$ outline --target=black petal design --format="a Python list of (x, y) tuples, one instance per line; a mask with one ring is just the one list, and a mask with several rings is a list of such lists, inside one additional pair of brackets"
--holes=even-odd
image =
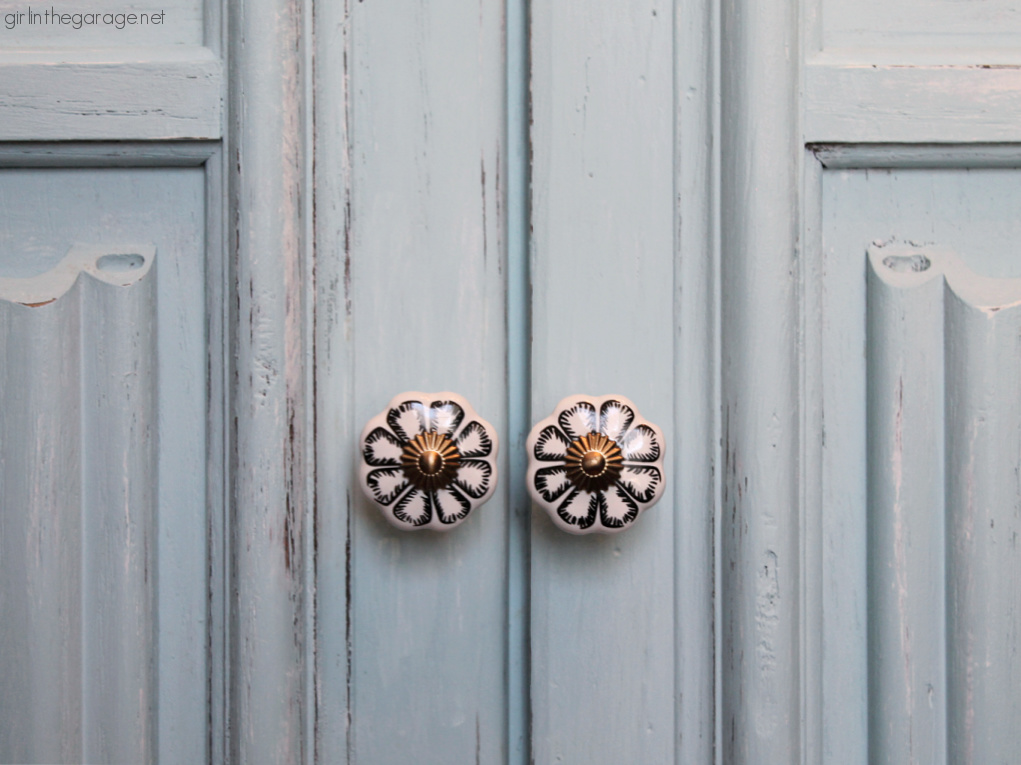
[(366, 463), (373, 467), (388, 466), (399, 466), (403, 444), (385, 428), (377, 427), (366, 437), (363, 455)]
[(629, 495), (639, 502), (644, 503), (649, 502), (655, 494), (662, 480), (661, 472), (655, 467), (635, 465), (625, 465), (618, 480), (617, 485), (622, 487)]
[(384, 506), (390, 505), (408, 485), (408, 481), (402, 469), (398, 468), (382, 468), (368, 472), (366, 481), (374, 499)]
[(472, 421), (462, 430), (455, 441), (462, 458), (474, 458), (490, 456), (492, 449), (492, 439), (484, 427), (478, 421)]
[(568, 477), (566, 466), (561, 465), (552, 467), (542, 468), (537, 471), (534, 478), (534, 486), (544, 501), (553, 502), (575, 486)]
[(452, 401), (439, 400), (431, 403), (427, 414), (428, 420), (426, 429), (444, 435), (453, 436), (464, 417), (464, 412), (460, 405)]
[(602, 404), (599, 415), (599, 432), (611, 439), (619, 443), (623, 434), (627, 431), (634, 419), (634, 412), (630, 407), (619, 401), (610, 399)]
[(565, 522), (583, 530), (587, 529), (593, 525), (597, 516), (602, 495), (600, 492), (590, 493), (575, 489), (560, 505), (557, 509), (558, 516)]
[(633, 522), (637, 517), (639, 510), (638, 504), (619, 486), (613, 486), (606, 493), (600, 515), (601, 522), (605, 527), (615, 529), (623, 528)]
[(412, 489), (401, 498), (394, 507), (393, 513), (396, 518), (402, 522), (417, 527), (427, 524), (432, 516), (432, 499), (429, 492), (417, 489)]
[(400, 440), (405, 442), (409, 441), (415, 436), (422, 432), (426, 432), (427, 419), (424, 405), (419, 401), (406, 401), (387, 413), (387, 423)]
[(445, 524), (452, 524), (464, 518), (471, 511), (471, 506), (468, 500), (454, 487), (439, 489), (432, 493), (433, 506), (440, 521)]
[(534, 455), (537, 460), (544, 461), (563, 461), (566, 456), (566, 452), (571, 442), (555, 425), (549, 425), (542, 430), (537, 439), (534, 450)]
[(492, 474), (492, 466), (489, 462), (478, 460), (463, 460), (453, 483), (460, 488), (466, 494), (473, 499), (480, 499), (489, 488)]
[(562, 411), (557, 421), (568, 438), (572, 441), (597, 430), (598, 426), (598, 418), (595, 408), (590, 402), (581, 401)]
[(625, 462), (655, 462), (661, 457), (661, 451), (658, 438), (655, 432), (646, 425), (638, 425), (626, 434), (620, 444)]

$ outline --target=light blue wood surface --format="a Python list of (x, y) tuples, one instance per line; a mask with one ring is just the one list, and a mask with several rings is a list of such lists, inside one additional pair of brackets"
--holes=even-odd
[(501, 452), (501, 480), (495, 496), (454, 531), (407, 533), (386, 525), (355, 483), (356, 439), (364, 423), (403, 390), (457, 391), (503, 434), (506, 427), (506, 160), (502, 4), (489, 2), (468, 8), (451, 3), (385, 5), (357, 4), (321, 11), (315, 20), (325, 35), (316, 82), (317, 274), (321, 274), (317, 312), (317, 389), (330, 396), (318, 410), (318, 571), (316, 639), (319, 759), (370, 762), (498, 762), (507, 759), (507, 539), (505, 454)]
[(718, 735), (723, 763), (793, 762), (802, 758), (799, 613), (801, 590), (800, 505), (799, 296), (800, 142), (798, 112), (799, 17), (793, 3), (726, 1), (721, 12), (720, 119), (721, 408), (722, 476), (719, 595), (721, 644), (718, 701), (723, 711)]
[[(1015, 727), (1003, 721), (1016, 715), (1013, 651), (995, 637), (1010, 634), (1019, 605), (1011, 587), (1020, 563), (1010, 544), (997, 544), (983, 534), (1013, 533), (1012, 482), (1003, 478), (1018, 461), (1008, 433), (975, 441), (975, 433), (986, 427), (1016, 427), (1017, 350), (1005, 347), (1001, 326), (1011, 325), (1018, 269), (1013, 253), (1019, 192), (1011, 154), (944, 146), (925, 150), (847, 151), (823, 159), (836, 167), (820, 171), (820, 260), (821, 410), (820, 574), (806, 619), (818, 629), (820, 665), (805, 664), (822, 698), (819, 748), (822, 762), (1009, 762)], [(932, 261), (927, 281), (931, 309), (919, 312), (899, 273), (866, 266), (868, 249), (885, 255), (924, 254)], [(997, 606), (984, 604), (973, 583), (984, 581), (983, 592), (999, 592)], [(862, 166), (899, 164), (910, 169), (858, 170)]]
[[(674, 20), (670, 7), (655, 3), (534, 2), (531, 6), (532, 178), (532, 420), (547, 416), (561, 398), (573, 394), (623, 394), (666, 433), (668, 460), (675, 444), (674, 282)], [(532, 520), (531, 574), (532, 742), (536, 762), (665, 762), (676, 756), (676, 648), (675, 573), (684, 570), (675, 550), (676, 518), (688, 509), (675, 505), (675, 477), (668, 473), (664, 498), (622, 535), (574, 537), (561, 533), (539, 512)]]
[[(26, 307), (0, 282), (0, 636), (0, 723), (0, 760), (25, 761), (464, 763), (1005, 763), (1021, 748), (1019, 500), (1018, 242), (1021, 238), (1021, 113), (1017, 10), (1010, 0), (964, 5), (943, 0), (584, 2), (505, 0), (458, 3), (171, 0), (166, 29), (0, 31), (0, 278), (47, 274), (72, 247), (153, 247), (152, 272), (117, 299), (83, 281), (48, 306)], [(524, 488), (524, 433), (565, 395), (622, 393), (667, 433), (667, 495), (619, 537), (568, 538), (530, 508)], [(500, 484), (494, 498), (451, 534), (401, 533), (382, 523), (355, 485), (357, 432), (400, 390), (461, 392), (501, 433)], [(930, 256), (931, 270), (904, 276), (882, 260), (916, 251)]]
[[(4, 273), (21, 279), (5, 282), (4, 453), (20, 456), (3, 461), (4, 546), (23, 547), (32, 535), (19, 541), (17, 518), (33, 519), (52, 547), (26, 559), (20, 554), (4, 557), (5, 580), (28, 582), (28, 590), (4, 589), (4, 610), (28, 608), (53, 617), (45, 629), (36, 618), (3, 620), (25, 636), (8, 635), (26, 650), (4, 653), (8, 666), (30, 680), (28, 689), (5, 697), (38, 700), (25, 706), (4, 704), (0, 759), (17, 763), (206, 758), (208, 644), (206, 534), (206, 373), (203, 173), (197, 168), (64, 170), (50, 169), (0, 171), (0, 194), (3, 198)], [(112, 287), (85, 276), (52, 303), (36, 309), (10, 303), (16, 284), (31, 276), (46, 282), (75, 238), (90, 243), (72, 250), (96, 258), (129, 250), (145, 254), (145, 280), (132, 287)], [(109, 291), (143, 289), (145, 294), (124, 299)], [(164, 268), (151, 271), (158, 247), (163, 252)], [(47, 580), (60, 587), (49, 596), (39, 589)], [(58, 418), (56, 431), (44, 425), (48, 416)]]

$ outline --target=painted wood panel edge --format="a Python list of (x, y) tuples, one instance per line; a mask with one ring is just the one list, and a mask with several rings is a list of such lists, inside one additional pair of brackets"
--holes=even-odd
[(231, 634), (230, 603), (230, 514), (232, 485), (230, 477), (232, 438), (230, 395), (232, 290), (230, 279), (228, 219), (229, 208), (227, 152), (218, 142), (205, 165), (206, 280), (207, 384), (207, 553), (207, 705), (208, 723), (206, 753), (209, 763), (227, 762), (229, 723), (229, 663)]
[(530, 216), (531, 146), (530, 142), (531, 92), (528, 86), (530, 67), (529, 0), (506, 0), (507, 162), (506, 192), (507, 238), (507, 370), (520, 370), (518, 374), (508, 373), (508, 428), (507, 462), (510, 481), (508, 495), (508, 654), (507, 658), (508, 746), (508, 764), (528, 765), (533, 759), (531, 689), (530, 596), (530, 549), (532, 505), (525, 484), (516, 478), (524, 475), (527, 465), (525, 442), (533, 419), (531, 415), (531, 325)]
[(1021, 140), (1021, 68), (978, 66), (911, 66), (867, 64), (837, 65), (810, 63), (805, 67), (803, 96), (805, 107), (804, 138), (809, 143), (833, 141), (848, 142), (936, 142), (985, 143)]
[(676, 655), (676, 762), (712, 765), (718, 748), (717, 639), (719, 624), (716, 593), (721, 480), (720, 415), (720, 345), (719, 158), (717, 95), (719, 80), (718, 4), (708, 1), (673, 5), (675, 150), (674, 155), (675, 240), (674, 249), (674, 367), (699, 371), (677, 376), (674, 401), (676, 447), (669, 456), (676, 479), (674, 556)]
[(151, 245), (129, 244), (118, 247), (92, 247), (81, 245), (74, 245), (59, 263), (49, 270), (36, 276), (27, 278), (12, 278), (0, 277), (0, 299), (32, 307), (50, 303), (60, 298), (85, 274), (101, 282), (123, 286), (131, 284), (142, 279), (152, 267), (155, 257), (155, 247)]
[(29, 141), (0, 143), (0, 168), (89, 167), (198, 167), (219, 156), (220, 142), (216, 140), (193, 140), (189, 141)]
[[(218, 62), (218, 57), (212, 48), (190, 45), (155, 45), (151, 46), (73, 47), (0, 48), (0, 67), (11, 66), (50, 66), (91, 65), (102, 64), (108, 66), (129, 65), (184, 64), (200, 62)], [(207, 4), (214, 7), (217, 3), (213, 2)]]
[(310, 762), (312, 747), (308, 738), (310, 645), (307, 626), (313, 606), (308, 581), (307, 538), (313, 513), (314, 435), (310, 349), (312, 267), (307, 215), (311, 214), (308, 169), (308, 62), (305, 41), (308, 7), (288, 0), (254, 0), (230, 18), (231, 40), (245, 41), (230, 47), (229, 151), (231, 300), (231, 484), (230, 541), (229, 750), (225, 753), (230, 761)]
[(800, 427), (800, 264), (802, 128), (799, 115), (799, 14), (796, 5), (782, 1), (726, 0), (721, 8), (721, 365), (723, 472), (720, 593), (722, 638), (720, 702), (723, 706), (720, 755), (724, 763), (798, 762), (802, 756), (801, 651)]
[[(351, 582), (352, 560), (352, 492), (358, 491), (354, 474), (358, 427), (354, 418), (353, 320), (351, 287), (352, 225), (351, 217), (352, 171), (350, 71), (351, 53), (351, 30), (350, 1), (314, 4), (315, 56), (313, 78), (315, 91), (324, 95), (314, 99), (314, 175), (315, 298), (313, 348), (315, 391), (315, 446), (316, 452), (313, 568), (315, 577), (314, 670), (315, 709), (313, 746), (315, 762), (351, 762), (352, 679)], [(328, 630), (340, 630), (342, 640), (329, 640)]]
[(978, 168), (1021, 168), (1021, 143), (983, 143), (973, 144), (947, 143), (809, 143), (808, 150), (820, 166), (827, 169), (856, 169), (879, 168), (899, 169)]
[(823, 659), (822, 631), (823, 619), (823, 545), (821, 511), (823, 500), (823, 472), (822, 455), (824, 426), (822, 379), (822, 352), (823, 334), (820, 327), (824, 294), (822, 288), (822, 164), (810, 149), (805, 149), (802, 168), (802, 214), (801, 229), (802, 253), (800, 289), (800, 399), (802, 403), (800, 430), (801, 470), (799, 492), (802, 505), (801, 518), (801, 632), (802, 654), (800, 658), (801, 702), (803, 720), (801, 764), (812, 765), (826, 763), (824, 752), (823, 676), (821, 663)]
[(221, 137), (223, 104), (223, 64), (217, 59), (204, 56), (193, 60), (162, 62), (6, 63), (0, 65), (0, 141), (77, 140), (136, 140), (215, 139)]

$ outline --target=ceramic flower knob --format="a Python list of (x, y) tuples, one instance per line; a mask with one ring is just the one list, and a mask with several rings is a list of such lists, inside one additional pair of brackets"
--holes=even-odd
[(641, 418), (632, 401), (620, 396), (594, 396), (575, 395), (562, 400), (551, 415), (534, 426), (527, 440), (529, 462), (527, 474), (528, 488), (534, 502), (544, 508), (558, 527), (573, 534), (618, 532), (632, 525), (641, 512), (655, 504), (661, 497), (665, 486), (663, 472), (664, 439), (661, 429)]
[(360, 479), (363, 490), (389, 522), (402, 529), (430, 528), (436, 530), (449, 530), (461, 523), (472, 511), (489, 499), (496, 486), (498, 439), (492, 425), (479, 417), (464, 397), (448, 392), (437, 393), (405, 392), (394, 398), (387, 409), (369, 421), (362, 432), (360, 444)]

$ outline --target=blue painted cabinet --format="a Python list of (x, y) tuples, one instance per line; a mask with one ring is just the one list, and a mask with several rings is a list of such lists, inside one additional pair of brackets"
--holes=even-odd
[[(355, 2), (176, 0), (109, 19), (78, 2), (68, 22), (0, 1), (0, 365), (0, 762), (544, 763), (1011, 763), (1021, 745), (1021, 483), (1021, 266), (1016, 255), (1021, 201), (1021, 9), (1014, 0), (967, 4), (938, 0), (639, 0)], [(621, 535), (566, 536), (530, 505), (525, 485), (525, 435), (563, 396), (624, 394), (665, 431), (667, 490), (661, 502)], [(451, 533), (401, 532), (384, 522), (357, 486), (357, 437), (364, 423), (401, 390), (457, 391), (500, 433), (499, 486), (493, 498)]]

